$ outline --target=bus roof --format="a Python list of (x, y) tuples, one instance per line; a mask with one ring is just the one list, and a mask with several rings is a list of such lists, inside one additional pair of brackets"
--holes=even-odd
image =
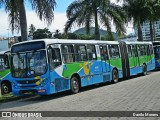
[[(33, 42), (44, 41), (46, 45), (46, 46), (50, 44), (67, 43), (65, 44), (119, 44), (119, 42), (117, 41), (106, 41), (92, 40), (85, 40), (71, 39), (39, 39), (35, 40), (31, 40), (17, 43), (12, 46), (20, 44), (26, 43), (30, 42), (29, 43)], [(138, 41), (134, 42), (135, 41), (131, 42), (125, 41), (126, 44), (152, 44), (152, 42), (136, 42)]]
[(129, 44), (152, 44), (152, 42), (140, 42), (138, 41), (139, 42), (135, 41), (137, 42), (132, 41), (134, 42), (127, 41), (124, 43)]
[(118, 41), (105, 41), (91, 40), (85, 40), (71, 39), (40, 39), (36, 40), (32, 40), (16, 43), (12, 46), (16, 45), (31, 42), (29, 43), (34, 42), (43, 41), (47, 44), (46, 45), (50, 44), (54, 44), (55, 42), (55, 44), (60, 43), (66, 43), (71, 44), (72, 42), (72, 44), (76, 43), (79, 44), (77, 43), (82, 44), (86, 43), (89, 44), (93, 44), (104, 43), (108, 44), (106, 43), (111, 44), (118, 44)]

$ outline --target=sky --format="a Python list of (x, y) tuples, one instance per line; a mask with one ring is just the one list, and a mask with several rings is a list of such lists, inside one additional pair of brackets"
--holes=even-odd
[[(32, 9), (30, 4), (26, 1), (25, 6), (26, 7), (27, 21), (28, 29), (31, 24), (33, 24), (36, 28), (36, 29), (40, 28), (42, 29), (46, 27), (52, 32), (53, 32), (58, 29), (61, 32), (63, 32), (65, 23), (67, 21), (66, 12), (67, 7), (75, 0), (56, 0), (57, 5), (56, 6), (54, 12), (54, 19), (53, 23), (49, 26), (46, 25), (44, 21), (40, 21), (38, 17)], [(9, 29), (8, 15), (5, 11), (3, 7), (1, 8), (0, 9), (0, 36), (4, 36), (8, 37), (9, 34), (10, 38), (12, 36), (20, 35), (20, 33), (14, 32), (16, 33), (12, 34), (10, 28)], [(129, 24), (129, 27), (127, 29), (127, 34), (132, 33), (134, 32), (132, 28), (133, 28), (132, 24)], [(77, 26), (73, 26), (71, 30), (72, 32), (78, 29), (78, 27)], [(104, 27), (100, 25), (100, 29), (101, 28), (105, 30), (105, 28)], [(112, 30), (113, 31), (115, 32), (115, 29), (113, 25)], [(116, 2), (116, 0), (111, 0), (111, 2)]]

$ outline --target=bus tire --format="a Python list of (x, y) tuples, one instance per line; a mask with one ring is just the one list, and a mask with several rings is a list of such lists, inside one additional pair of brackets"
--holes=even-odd
[(144, 63), (142, 68), (143, 70), (143, 74), (144, 76), (147, 75), (147, 65), (145, 64)]
[(71, 79), (70, 84), (71, 88), (71, 92), (74, 94), (78, 93), (79, 91), (80, 86), (79, 81), (77, 77), (73, 76)]
[(113, 69), (112, 74), (112, 83), (117, 83), (119, 78), (118, 75), (118, 71), (115, 69)]
[(1, 93), (2, 95), (10, 93), (11, 91), (10, 85), (7, 83), (2, 83), (1, 88)]

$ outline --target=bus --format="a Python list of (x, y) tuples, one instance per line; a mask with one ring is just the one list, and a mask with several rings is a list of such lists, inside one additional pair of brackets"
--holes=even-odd
[(155, 57), (156, 68), (160, 68), (160, 41), (154, 41), (153, 44), (154, 49)]
[(109, 81), (114, 83), (118, 82), (119, 78), (123, 78), (128, 77), (142, 73), (146, 75), (148, 71), (155, 69), (155, 60), (154, 55), (153, 46), (151, 42), (132, 42), (110, 41), (105, 41), (83, 40), (70, 40), (48, 39), (43, 39), (41, 40), (32, 40), (14, 44), (11, 49), (11, 74), (13, 79), (12, 90), (13, 95), (17, 95), (18, 96), (31, 94), (40, 95), (46, 95), (64, 91), (69, 90), (73, 93), (78, 93), (81, 87), (87, 86), (95, 84)]
[(10, 72), (10, 51), (0, 51), (0, 79), (1, 93), (2, 95), (7, 94), (11, 92), (12, 92), (12, 87), (11, 82), (12, 84), (12, 78)]

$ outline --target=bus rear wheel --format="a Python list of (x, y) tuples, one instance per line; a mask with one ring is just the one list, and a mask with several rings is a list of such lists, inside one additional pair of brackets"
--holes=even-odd
[(119, 78), (118, 75), (118, 71), (115, 69), (113, 69), (112, 74), (112, 83), (117, 83)]
[(80, 86), (79, 88), (79, 82), (78, 78), (73, 76), (71, 79), (71, 84), (70, 82), (71, 88), (71, 92), (74, 94), (78, 93), (79, 91)]
[(143, 74), (144, 76), (147, 75), (147, 65), (145, 64), (144, 63), (142, 68), (143, 70)]
[(2, 95), (10, 93), (11, 91), (10, 85), (7, 83), (2, 83), (1, 89), (1, 93)]

